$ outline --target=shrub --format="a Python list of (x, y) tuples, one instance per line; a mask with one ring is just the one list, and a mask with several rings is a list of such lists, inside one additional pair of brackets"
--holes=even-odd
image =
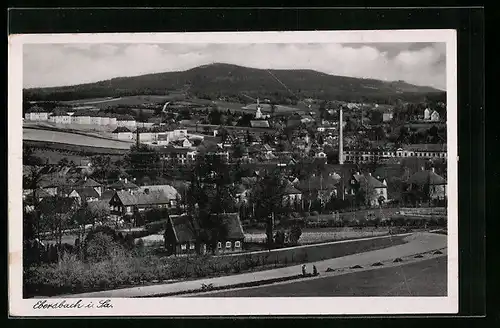
[(285, 242), (285, 232), (281, 230), (277, 230), (274, 237), (274, 242), (276, 246), (284, 246)]
[(151, 222), (147, 224), (146, 223), (145, 230), (150, 234), (158, 233), (164, 229), (166, 224), (166, 220), (162, 220), (162, 221)]
[(84, 250), (85, 257), (88, 261), (93, 262), (98, 262), (111, 259), (112, 257), (122, 253), (121, 250), (122, 246), (113, 240), (111, 236), (102, 232), (97, 232), (99, 233), (94, 234), (92, 238), (86, 242)]
[(290, 242), (293, 244), (298, 244), (298, 242), (302, 234), (302, 230), (300, 226), (299, 225), (295, 225), (291, 228), (290, 233)]

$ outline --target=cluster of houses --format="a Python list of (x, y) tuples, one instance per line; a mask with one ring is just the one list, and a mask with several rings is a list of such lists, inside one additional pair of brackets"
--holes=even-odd
[(432, 112), (429, 108), (425, 108), (423, 118), (425, 121), (438, 122), (440, 121), (440, 117), (439, 113), (435, 110), (432, 110)]
[[(39, 182), (37, 191), (24, 187), (24, 198), (29, 205), (29, 199), (37, 198), (41, 206), (49, 203), (56, 196), (62, 203), (52, 210), (63, 212), (78, 207), (85, 203), (95, 206), (102, 206), (108, 209), (111, 217), (117, 220), (121, 218), (154, 209), (179, 209), (182, 194), (177, 187), (170, 185), (148, 185), (140, 186), (126, 178), (118, 180), (108, 185), (104, 185), (91, 178), (84, 176), (77, 179), (58, 179), (57, 175), (49, 173)], [(372, 191), (366, 194), (366, 204), (372, 206), (377, 206), (389, 200), (387, 180), (371, 173), (352, 172), (347, 174), (341, 170), (339, 165), (338, 170), (334, 168), (301, 178), (290, 176), (285, 180), (286, 186), (283, 192), (283, 206), (292, 206), (304, 210), (310, 207), (311, 202), (317, 200), (324, 204), (334, 198), (343, 198), (355, 197), (360, 189), (367, 188)], [(165, 233), (165, 247), (171, 254), (180, 254), (192, 252), (206, 252), (208, 246), (199, 242), (196, 222), (186, 214), (171, 215), (167, 218), (167, 227)], [(217, 241), (216, 253), (228, 253), (242, 251), (244, 239), (243, 230), (238, 213), (221, 213), (222, 221), (228, 226), (228, 236), (223, 240)], [(427, 186), (431, 199), (445, 199), (447, 195), (446, 186), (446, 179), (437, 174), (433, 169), (426, 170), (422, 169), (409, 177), (408, 182), (411, 188), (421, 189)], [(259, 180), (261, 171), (257, 169), (240, 179), (235, 185), (234, 199), (237, 205), (248, 205), (253, 188)], [(222, 155), (221, 147), (207, 147), (204, 152)]]

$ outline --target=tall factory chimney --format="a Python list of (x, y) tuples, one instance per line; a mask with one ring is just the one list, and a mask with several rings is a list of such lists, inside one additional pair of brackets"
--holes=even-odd
[(339, 141), (338, 139), (339, 145), (339, 164), (343, 165), (344, 164), (343, 147), (343, 109), (344, 108), (340, 107), (339, 118)]
[(136, 147), (139, 148), (140, 144), (140, 136), (139, 127), (137, 127), (136, 130)]

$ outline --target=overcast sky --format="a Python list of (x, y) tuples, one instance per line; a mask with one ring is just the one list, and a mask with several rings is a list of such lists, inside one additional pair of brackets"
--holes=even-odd
[(63, 44), (24, 44), (23, 84), (25, 88), (72, 85), (99, 81), (117, 77), (172, 71), (180, 71), (215, 62), (233, 64), (257, 68), (278, 69), (288, 69), (292, 68), (311, 69), (330, 74), (366, 78), (371, 78), (389, 81), (401, 80), (418, 85), (431, 86), (442, 90), (446, 90), (446, 62), (445, 43), (371, 43), (366, 44)]

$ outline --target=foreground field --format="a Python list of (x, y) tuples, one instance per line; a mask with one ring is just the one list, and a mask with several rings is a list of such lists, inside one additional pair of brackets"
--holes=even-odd
[(261, 287), (204, 294), (203, 297), (324, 297), (341, 296), (339, 297), (361, 296), (447, 296), (447, 257), (440, 257), (395, 267), (385, 268), (316, 279)]
[(62, 257), (57, 263), (37, 265), (25, 268), (24, 277), (25, 297), (42, 296), (52, 296), (60, 294), (84, 293), (118, 288), (138, 286), (146, 284), (153, 284), (174, 279), (188, 280), (210, 277), (224, 277), (245, 272), (253, 272), (291, 266), (309, 262), (341, 257), (353, 254), (378, 250), (393, 246), (402, 245), (406, 243), (402, 236), (391, 238), (377, 238), (369, 240), (359, 240), (338, 244), (325, 244), (248, 253), (234, 254), (234, 256), (166, 256), (160, 253), (147, 251), (138, 247), (132, 252), (116, 249), (111, 249), (109, 258), (97, 261), (86, 261), (79, 259), (77, 254), (70, 254)]
[(80, 146), (95, 147), (128, 150), (133, 143), (128, 142), (101, 138), (85, 135), (55, 131), (41, 130), (39, 129), (23, 128), (23, 140), (36, 141), (55, 143), (70, 144)]

